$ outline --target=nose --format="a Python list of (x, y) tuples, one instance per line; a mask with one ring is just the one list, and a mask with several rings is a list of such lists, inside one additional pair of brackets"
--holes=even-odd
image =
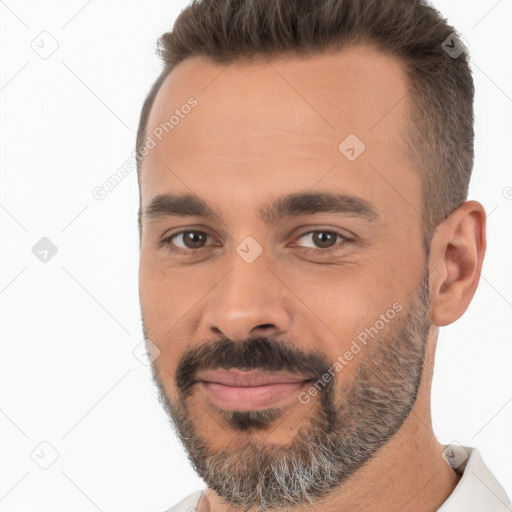
[(259, 259), (252, 263), (247, 263), (236, 254), (231, 268), (225, 276), (214, 288), (213, 292), (207, 304), (203, 319), (209, 334), (223, 335), (234, 341), (242, 341), (255, 336), (274, 336), (281, 335), (290, 329), (291, 321), (291, 303), (286, 287), (266, 265), (264, 258)]

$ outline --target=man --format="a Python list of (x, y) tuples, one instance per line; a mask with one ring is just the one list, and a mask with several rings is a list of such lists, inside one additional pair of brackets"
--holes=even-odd
[(150, 351), (160, 355), (152, 361), (153, 374), (163, 403), (193, 465), (208, 487), (186, 498), (170, 511), (401, 511), (510, 511), (508, 496), (483, 463), (477, 448), (439, 444), (431, 427), (430, 394), (438, 329), (457, 320), (466, 310), (476, 290), (485, 251), (485, 210), (479, 202), (466, 200), (473, 159), (473, 84), (464, 49), (451, 28), (431, 6), (415, 0), (205, 0), (192, 3), (158, 43), (165, 66), (143, 105), (137, 141), (140, 195), (139, 226), (141, 239), (140, 294), (144, 333)]

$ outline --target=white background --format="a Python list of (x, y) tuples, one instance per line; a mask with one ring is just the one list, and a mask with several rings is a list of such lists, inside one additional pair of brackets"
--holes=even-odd
[[(137, 184), (135, 170), (101, 202), (92, 196), (93, 188), (103, 183), (133, 152), (140, 105), (161, 68), (155, 53), (156, 39), (170, 28), (186, 1), (41, 1), (0, 0), (1, 47), (0, 56), (1, 148), (0, 224), (2, 247), (0, 266), (1, 346), (0, 359), (0, 511), (146, 511), (161, 512), (203, 485), (190, 466), (159, 404), (149, 370), (132, 353), (142, 339), (138, 294)], [(463, 319), (441, 330), (432, 395), (434, 429), (440, 441), (479, 447), (488, 466), (512, 496), (512, 314), (511, 145), (512, 138), (511, 1), (438, 0), (434, 3), (464, 37), (470, 47), (476, 90), (476, 163), (469, 197), (481, 201), (488, 212), (488, 250), (477, 295)], [(59, 250), (47, 264), (38, 261), (31, 249), (42, 237), (48, 237)], [(47, 32), (46, 49), (58, 43), (57, 51), (44, 60), (30, 47), (43, 30)], [(52, 444), (59, 457), (46, 471), (35, 463), (50, 463), (52, 450), (43, 441)]]

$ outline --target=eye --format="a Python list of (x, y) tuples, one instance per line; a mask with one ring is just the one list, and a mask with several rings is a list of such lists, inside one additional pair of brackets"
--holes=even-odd
[[(207, 247), (207, 241), (213, 237), (202, 231), (196, 230), (185, 230), (172, 234), (161, 240), (159, 245), (166, 248), (173, 253), (184, 254), (189, 254)], [(306, 244), (314, 244), (310, 248), (302, 242), (297, 244), (296, 241), (294, 246), (302, 247), (306, 250), (318, 253), (325, 253), (341, 249), (343, 245), (351, 240), (343, 234), (333, 230), (316, 230), (305, 233), (296, 239), (295, 241), (304, 240)], [(218, 243), (212, 245), (221, 246)], [(336, 245), (341, 245), (341, 247), (336, 247)]]
[(196, 230), (186, 230), (171, 235), (163, 239), (160, 243), (161, 246), (165, 246), (172, 252), (181, 253), (185, 253), (188, 251), (193, 251), (205, 247), (207, 239), (211, 238), (207, 233)]
[[(299, 246), (304, 247), (309, 250), (325, 253), (334, 250), (341, 249), (335, 247), (338, 240), (345, 242), (351, 241), (346, 236), (336, 231), (330, 230), (314, 230), (316, 231), (311, 231), (300, 236), (297, 240), (304, 240), (309, 243), (314, 244), (313, 247), (309, 247), (299, 244)], [(340, 244), (344, 246), (344, 243)]]

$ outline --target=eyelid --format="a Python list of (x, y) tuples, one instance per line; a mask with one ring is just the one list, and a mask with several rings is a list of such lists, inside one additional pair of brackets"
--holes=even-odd
[[(349, 236), (343, 231), (338, 228), (321, 228), (316, 228), (305, 231), (293, 237), (293, 243), (307, 235), (311, 235), (318, 232), (329, 233), (333, 234), (343, 239), (342, 242), (346, 243), (355, 241), (354, 240), (353, 236)], [(323, 253), (327, 253), (331, 250), (333, 251), (337, 249), (340, 243), (339, 241), (332, 246), (327, 248), (319, 248), (299, 246), (297, 247), (303, 247), (304, 249)]]

